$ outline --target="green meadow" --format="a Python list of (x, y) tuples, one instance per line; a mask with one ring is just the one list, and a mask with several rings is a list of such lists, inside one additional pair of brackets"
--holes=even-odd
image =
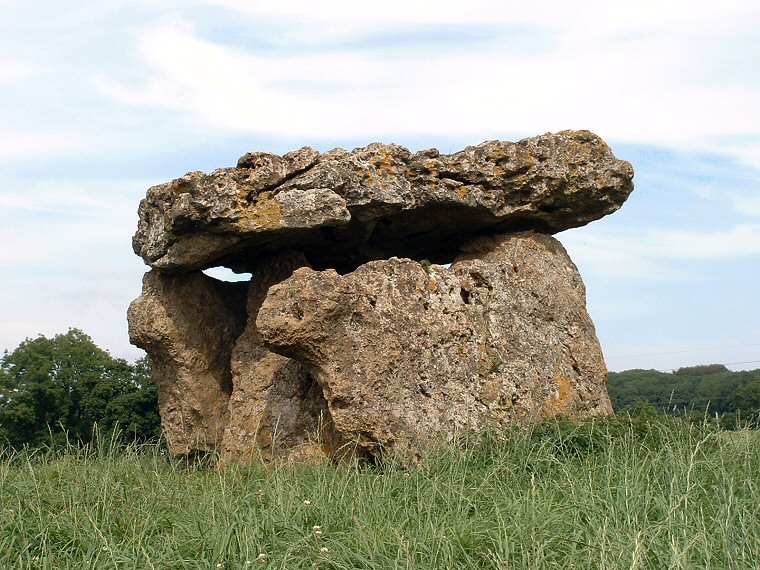
[(664, 416), (619, 414), (610, 418), (582, 423), (548, 422), (529, 429), (514, 429), (505, 434), (463, 438), (458, 446), (433, 448), (414, 466), (391, 460), (376, 465), (358, 461), (307, 466), (250, 464), (217, 469), (213, 458), (190, 463), (165, 457), (161, 445), (120, 445), (109, 442), (36, 451), (3, 452), (0, 462), (0, 568), (191, 569), (279, 568), (284, 569), (591, 568), (757, 568), (760, 557), (760, 433), (751, 430), (721, 431), (710, 422), (692, 423)]

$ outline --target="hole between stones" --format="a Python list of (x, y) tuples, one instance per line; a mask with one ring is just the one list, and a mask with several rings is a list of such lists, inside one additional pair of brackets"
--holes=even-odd
[(219, 281), (228, 282), (250, 281), (252, 277), (252, 273), (237, 273), (226, 267), (221, 266), (205, 269), (202, 272), (207, 276)]

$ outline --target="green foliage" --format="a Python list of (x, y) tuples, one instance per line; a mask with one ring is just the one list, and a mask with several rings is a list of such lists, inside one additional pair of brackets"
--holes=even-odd
[(0, 521), (0, 568), (203, 568), (352, 569), (633, 568), (755, 568), (760, 557), (760, 527), (757, 523), (757, 506), (760, 502), (760, 433), (748, 431), (720, 432), (707, 423), (693, 424), (659, 414), (650, 407), (640, 405), (636, 412), (577, 424), (564, 420), (473, 438), (461, 447), (432, 450), (419, 465), (369, 466), (355, 463), (308, 466), (248, 464), (219, 471), (208, 464), (189, 464), (167, 459), (156, 446), (90, 446), (50, 452), (0, 453), (0, 495), (3, 499)]
[(681, 367), (673, 372), (674, 375), (689, 376), (702, 376), (710, 374), (731, 372), (725, 365), (719, 364), (711, 364), (709, 365), (702, 365), (687, 367)]
[[(733, 397), (732, 403), (737, 412), (730, 417), (722, 418), (724, 426), (729, 429), (735, 429), (735, 427), (747, 426), (756, 429), (760, 429), (760, 377), (759, 379), (750, 381), (744, 384), (737, 389)], [(734, 425), (729, 425), (730, 421)]]
[(734, 394), (732, 403), (735, 408), (746, 410), (760, 410), (760, 377), (759, 379), (749, 381), (738, 388)]
[(95, 345), (88, 335), (77, 329), (70, 329), (67, 333), (57, 335), (50, 339), (41, 335), (35, 339), (27, 339), (11, 353), (6, 352), (0, 360), (0, 439), (14, 447), (26, 445), (37, 446), (47, 444), (60, 445), (68, 440), (89, 442), (93, 434), (93, 426), (97, 424), (102, 433), (112, 432), (117, 426), (128, 436), (143, 440), (159, 436), (159, 422), (156, 389), (152, 379), (149, 360), (143, 359), (132, 366), (124, 360), (115, 358)]
[(707, 365), (679, 369), (673, 373), (667, 373), (654, 370), (632, 370), (608, 374), (608, 390), (614, 409), (618, 411), (632, 408), (638, 401), (644, 401), (649, 403), (661, 412), (688, 414), (701, 418), (706, 414), (713, 416), (723, 416), (729, 414), (739, 414), (748, 416), (760, 410), (760, 400), (750, 396), (751, 388), (742, 388), (760, 381), (760, 370), (735, 372), (731, 372), (722, 365)]
[(659, 447), (664, 440), (673, 438), (677, 434), (682, 434), (692, 429), (692, 425), (680, 418), (662, 414), (652, 405), (644, 401), (639, 401), (631, 408), (609, 417), (594, 419), (579, 423), (563, 417), (541, 423), (530, 429), (530, 441), (532, 445), (550, 446), (554, 454), (568, 458), (584, 458), (589, 455), (606, 453), (611, 446), (617, 445), (620, 440), (628, 440), (649, 447)]

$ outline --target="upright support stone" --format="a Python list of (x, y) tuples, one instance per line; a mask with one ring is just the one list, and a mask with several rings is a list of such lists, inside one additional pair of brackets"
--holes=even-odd
[(151, 270), (144, 277), (142, 294), (130, 305), (128, 313), (130, 341), (146, 350), (153, 361), (153, 372), (159, 394), (159, 408), (164, 436), (171, 454), (186, 456), (218, 450), (229, 417), (228, 404), (232, 388), (230, 358), (235, 341), (242, 332), (246, 322), (245, 306), (248, 283), (223, 283), (198, 272), (170, 277)]
[(612, 412), (605, 387), (606, 371), (601, 350), (585, 306), (585, 289), (575, 267), (558, 241), (542, 234), (524, 233), (475, 240), (466, 246), (467, 251), (449, 269), (435, 265), (427, 267), (407, 258), (370, 262), (343, 276), (331, 270), (321, 272), (300, 268), (290, 278), (272, 287), (258, 314), (257, 325), (264, 342), (274, 350), (306, 363), (323, 388), (335, 426), (346, 438), (373, 453), (394, 448), (406, 453), (438, 437), (452, 439), (458, 433), (502, 427), (512, 423), (530, 424), (555, 415), (582, 417)]
[(222, 447), (222, 463), (249, 460), (256, 456), (267, 460), (280, 456), (293, 456), (299, 459), (319, 460), (336, 453), (345, 441), (335, 429), (321, 388), (302, 363), (272, 352), (262, 344), (256, 324), (256, 317), (270, 287), (288, 278), (297, 268), (308, 266), (302, 253), (287, 251), (266, 258), (255, 266), (248, 294), (247, 311), (249, 318), (245, 331), (237, 340), (231, 356), (233, 390), (229, 405), (230, 420), (225, 431)]

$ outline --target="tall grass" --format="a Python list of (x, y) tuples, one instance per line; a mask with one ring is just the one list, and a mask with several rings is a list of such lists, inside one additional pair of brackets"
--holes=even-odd
[(211, 462), (188, 464), (166, 458), (157, 446), (97, 445), (60, 451), (4, 453), (0, 456), (0, 568), (226, 568), (350, 569), (439, 568), (756, 568), (760, 559), (760, 434), (750, 431), (718, 432), (706, 423), (694, 425), (671, 419), (634, 420), (620, 416), (578, 425), (554, 421), (529, 430), (515, 429), (500, 437), (487, 435), (464, 442), (460, 448), (433, 451), (416, 467), (393, 463), (376, 466), (357, 463), (302, 466), (252, 464), (217, 470)]

